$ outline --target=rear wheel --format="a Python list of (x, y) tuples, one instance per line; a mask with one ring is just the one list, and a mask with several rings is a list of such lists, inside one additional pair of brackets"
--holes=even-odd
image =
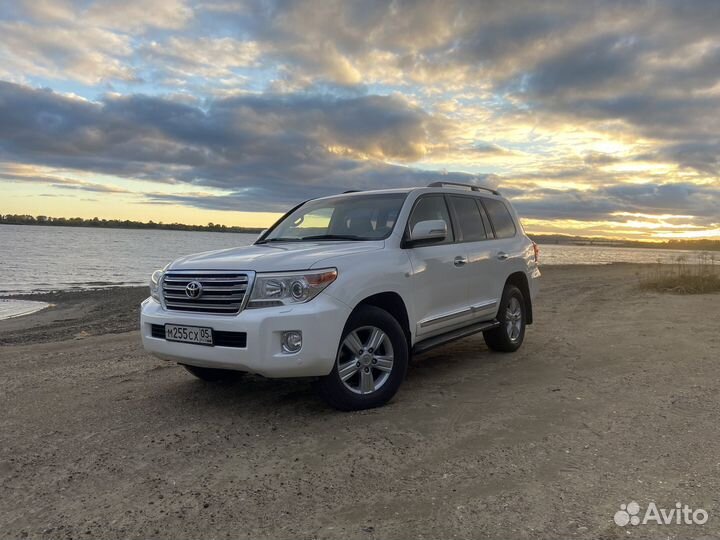
[(507, 285), (502, 296), (497, 317), (500, 325), (493, 329), (484, 332), (484, 339), (490, 349), (501, 352), (514, 352), (521, 346), (524, 338), (526, 323), (526, 313), (524, 297), (520, 289), (513, 285)]
[(344, 411), (374, 408), (385, 404), (395, 395), (406, 374), (408, 361), (408, 348), (404, 333), (398, 322), (387, 312), (374, 306), (361, 306), (350, 316), (343, 333), (333, 369), (328, 375), (318, 380), (317, 387), (320, 396), (331, 406)]
[(203, 381), (215, 383), (233, 383), (240, 379), (245, 374), (239, 371), (201, 367), (186, 365), (182, 366), (190, 373)]

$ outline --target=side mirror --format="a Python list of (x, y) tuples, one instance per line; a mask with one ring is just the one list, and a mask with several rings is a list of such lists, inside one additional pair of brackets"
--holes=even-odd
[(447, 238), (448, 231), (447, 228), (447, 223), (443, 220), (428, 220), (424, 221), (421, 221), (415, 224), (410, 233), (409, 243), (411, 246), (421, 243), (427, 243), (443, 241)]

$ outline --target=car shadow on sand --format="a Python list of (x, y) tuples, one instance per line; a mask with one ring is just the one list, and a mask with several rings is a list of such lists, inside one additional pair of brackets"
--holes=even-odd
[[(180, 378), (175, 377), (165, 385), (161, 384), (164, 406), (192, 410), (193, 416), (213, 416), (231, 411), (240, 414), (266, 415), (269, 410), (274, 415), (281, 414), (289, 417), (315, 415), (342, 414), (325, 404), (316, 393), (313, 384), (314, 380), (309, 378), (285, 379), (271, 379), (249, 374), (232, 383), (210, 383), (197, 379), (186, 373), (178, 366)], [(409, 400), (414, 401), (420, 397), (406, 394), (421, 388), (443, 387), (466, 378), (469, 370), (473, 371), (511, 360), (515, 356), (489, 351), (483, 343), (472, 340), (472, 342), (456, 345), (450, 345), (413, 357), (410, 363), (407, 376), (399, 394), (388, 405), (394, 408)]]

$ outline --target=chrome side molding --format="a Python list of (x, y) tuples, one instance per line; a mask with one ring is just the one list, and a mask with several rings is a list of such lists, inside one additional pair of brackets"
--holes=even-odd
[(491, 309), (497, 306), (498, 302), (494, 300), (463, 308), (437, 316), (423, 320), (418, 323), (421, 328), (425, 328), (431, 326), (470, 314)]

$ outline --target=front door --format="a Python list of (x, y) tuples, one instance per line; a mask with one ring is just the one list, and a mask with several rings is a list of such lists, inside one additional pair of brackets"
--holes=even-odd
[(467, 324), (472, 318), (472, 314), (468, 307), (467, 291), (464, 285), (468, 257), (463, 245), (455, 242), (452, 223), (444, 195), (439, 194), (421, 196), (415, 204), (408, 223), (408, 231), (419, 221), (434, 220), (443, 220), (447, 223), (448, 236), (445, 241), (408, 249), (412, 270), (412, 275), (415, 318), (417, 322), (416, 331), (417, 338), (426, 338)]

